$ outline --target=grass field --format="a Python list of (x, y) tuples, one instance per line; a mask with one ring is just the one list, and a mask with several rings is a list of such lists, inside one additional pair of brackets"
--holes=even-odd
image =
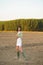
[(23, 49), (26, 55), (26, 59), (28, 60), (25, 60), (22, 56), (21, 54), (20, 56), (20, 60), (16, 59), (16, 51), (15, 47), (16, 43), (16, 32), (0, 32), (0, 65), (43, 65), (43, 32), (23, 32)]

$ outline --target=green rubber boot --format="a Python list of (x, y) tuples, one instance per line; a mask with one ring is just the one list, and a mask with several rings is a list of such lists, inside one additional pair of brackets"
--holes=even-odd
[(18, 50), (17, 55), (17, 56), (19, 60), (20, 53)]
[(26, 53), (22, 52), (23, 57), (26, 58), (25, 54)]

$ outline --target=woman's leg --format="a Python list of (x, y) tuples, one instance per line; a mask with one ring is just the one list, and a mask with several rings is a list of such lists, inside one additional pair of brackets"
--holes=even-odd
[(19, 47), (19, 50), (22, 54), (25, 59), (25, 53), (24, 55), (23, 48), (21, 47)]
[(20, 54), (19, 53), (19, 46), (16, 46), (17, 55), (18, 59)]

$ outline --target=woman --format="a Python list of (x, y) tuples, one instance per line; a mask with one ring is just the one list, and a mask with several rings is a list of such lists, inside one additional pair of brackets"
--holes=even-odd
[(23, 35), (21, 31), (21, 26), (18, 26), (17, 31), (17, 41), (16, 46), (17, 56), (19, 59), (20, 53), (20, 51), (25, 59), (25, 56), (23, 52), (22, 43), (22, 35)]

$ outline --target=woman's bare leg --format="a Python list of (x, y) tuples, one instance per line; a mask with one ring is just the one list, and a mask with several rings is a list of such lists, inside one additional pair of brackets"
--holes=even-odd
[(19, 51), (22, 53), (23, 52), (23, 48), (21, 47), (19, 47)]

